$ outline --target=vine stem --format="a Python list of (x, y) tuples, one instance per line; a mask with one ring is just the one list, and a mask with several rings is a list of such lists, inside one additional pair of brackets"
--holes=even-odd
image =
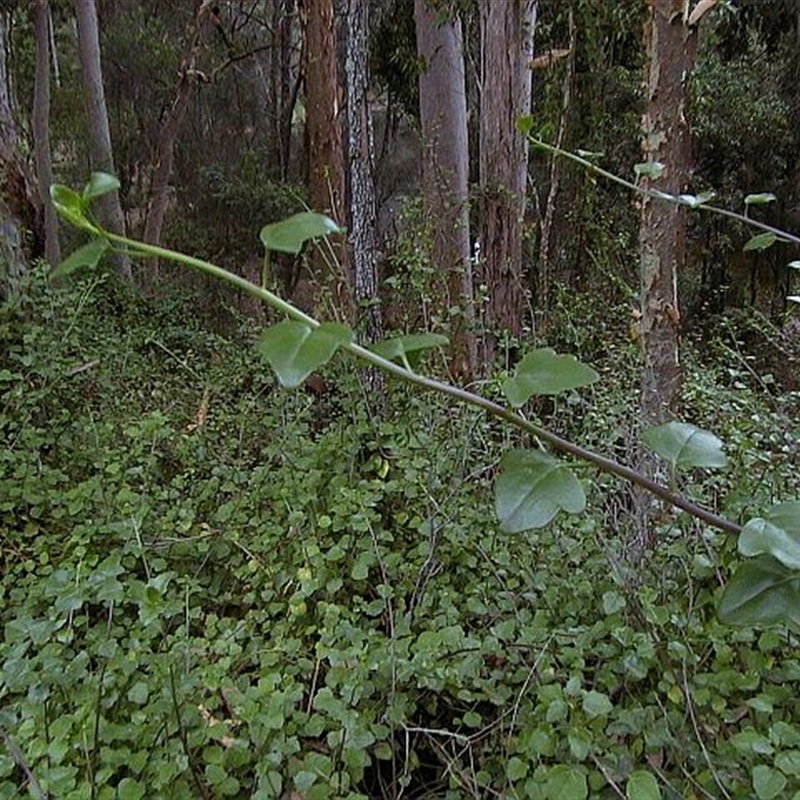
[[(547, 429), (528, 421), (518, 413), (493, 401), (456, 386), (417, 373), (384, 358), (357, 343), (347, 343), (339, 347), (360, 360), (364, 361), (401, 380), (479, 409), (546, 443), (561, 453), (575, 458), (642, 488), (666, 503), (682, 510), (712, 527), (729, 534), (738, 534), (742, 529), (740, 525), (719, 515), (658, 483), (627, 466), (567, 440)], [(140, 255), (166, 259), (197, 270), (226, 282), (261, 300), (283, 314), (316, 329), (321, 323), (272, 292), (256, 285), (242, 277), (204, 260), (162, 247), (133, 240), (105, 231), (98, 231), (99, 235)], [(617, 182), (624, 182), (612, 175)]]
[(529, 134), (528, 139), (532, 146), (556, 156), (562, 157), (580, 165), (585, 169), (625, 188), (635, 193), (651, 198), (725, 217), (775, 235), (779, 241), (800, 244), (800, 236), (793, 234), (757, 220), (738, 212), (704, 203), (693, 202), (693, 198), (689, 195), (681, 196), (655, 190), (636, 184), (600, 167), (591, 161), (575, 153), (561, 149)]

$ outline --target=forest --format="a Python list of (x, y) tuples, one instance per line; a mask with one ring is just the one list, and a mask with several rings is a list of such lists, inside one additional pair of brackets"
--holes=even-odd
[(143, 798), (625, 800), (800, 798), (800, 285), (800, 0), (0, 0), (0, 799), (139, 800)]

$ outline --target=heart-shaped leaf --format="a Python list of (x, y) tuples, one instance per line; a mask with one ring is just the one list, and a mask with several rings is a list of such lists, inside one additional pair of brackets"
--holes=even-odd
[(645, 770), (637, 770), (630, 774), (626, 787), (626, 796), (627, 800), (661, 800), (662, 794), (656, 778), (649, 772)]
[(763, 192), (765, 193), (749, 194), (745, 197), (744, 202), (746, 206), (753, 205), (768, 204), (777, 200), (776, 196), (770, 192)]
[(696, 208), (707, 203), (715, 197), (717, 193), (712, 190), (708, 190), (698, 195), (683, 194), (678, 197), (681, 203), (690, 207), (691, 208)]
[(653, 162), (644, 162), (635, 164), (633, 168), (634, 172), (637, 176), (651, 179), (655, 179), (661, 176), (665, 170), (665, 164), (655, 161)]
[(269, 328), (265, 331), (258, 346), (259, 351), (275, 371), (282, 386), (286, 388), (297, 388), (315, 370), (329, 361), (339, 346), (352, 342), (353, 334), (349, 327), (336, 323), (324, 323), (315, 328), (299, 321), (284, 321)]
[(770, 555), (790, 569), (800, 570), (800, 502), (792, 501), (774, 505), (764, 517), (751, 520), (746, 524), (739, 535), (738, 546), (740, 553), (747, 556)]
[(115, 176), (101, 172), (93, 172), (83, 191), (83, 201), (86, 206), (95, 199), (111, 192), (118, 190), (121, 185), (119, 181)]
[(800, 595), (797, 572), (789, 569), (771, 556), (763, 555), (739, 566), (726, 585), (721, 598), (718, 611), (720, 619), (725, 623), (743, 625), (758, 625), (789, 624), (796, 628), (800, 627)]
[(414, 363), (413, 355), (417, 355), (425, 350), (448, 345), (449, 340), (443, 335), (431, 333), (405, 335), (371, 344), (370, 349), (378, 355), (390, 361), (399, 361), (408, 367)]
[(555, 766), (548, 768), (545, 786), (546, 797), (561, 800), (585, 800), (589, 793), (586, 775), (575, 767), (563, 763)]
[(577, 478), (565, 464), (542, 451), (516, 450), (505, 454), (501, 460), (500, 465), (503, 471), (495, 482), (495, 510), (503, 530), (509, 533), (515, 533), (546, 526), (561, 509), (570, 513), (581, 513), (585, 508), (586, 500), (584, 490)]
[(521, 407), (532, 395), (552, 395), (587, 385), (599, 379), (599, 375), (591, 368), (579, 361), (573, 355), (560, 355), (550, 348), (540, 348), (526, 355), (518, 364), (513, 377), (505, 381), (503, 391), (510, 404), (514, 407)]
[(263, 227), (260, 233), (260, 238), (266, 250), (283, 252), (293, 254), (299, 254), (306, 241), (331, 234), (343, 232), (341, 228), (327, 216), (313, 212), (302, 212), (275, 223), (269, 224)]
[(94, 227), (85, 216), (85, 204), (81, 196), (69, 187), (59, 184), (55, 184), (50, 187), (50, 196), (57, 213), (74, 226), (80, 229), (95, 231)]
[(717, 468), (727, 466), (727, 459), (722, 450), (723, 443), (711, 433), (686, 423), (672, 422), (643, 431), (642, 439), (653, 451), (666, 460), (675, 468), (682, 469), (697, 467)]
[(93, 240), (74, 251), (56, 267), (52, 270), (50, 274), (52, 278), (58, 278), (66, 276), (76, 270), (83, 268), (92, 268), (96, 266), (101, 258), (110, 248), (110, 243), (104, 238), (100, 237)]
[(753, 236), (743, 247), (743, 251), (761, 251), (771, 247), (776, 241), (787, 241), (774, 233), (770, 232), (767, 232)]

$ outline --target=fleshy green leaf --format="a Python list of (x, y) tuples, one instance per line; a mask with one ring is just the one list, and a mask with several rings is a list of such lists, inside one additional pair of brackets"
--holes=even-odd
[(683, 194), (679, 196), (681, 203), (692, 208), (696, 208), (707, 203), (715, 197), (717, 193), (712, 190), (708, 190), (698, 195)]
[(633, 168), (634, 172), (637, 176), (651, 179), (655, 179), (661, 176), (665, 170), (665, 165), (657, 161), (652, 162), (643, 162), (635, 164)]
[(585, 774), (574, 767), (564, 764), (559, 764), (548, 769), (545, 789), (547, 800), (585, 800), (588, 796), (588, 787)]
[(532, 115), (524, 115), (517, 118), (517, 130), (524, 136), (530, 134), (533, 129), (533, 119)]
[(777, 797), (782, 796), (787, 783), (787, 779), (781, 772), (766, 765), (761, 764), (753, 767), (752, 777), (753, 787), (757, 797), (760, 800), (772, 800)]
[(642, 439), (654, 452), (669, 462), (675, 468), (684, 469), (694, 467), (704, 467), (713, 468), (726, 466), (728, 460), (722, 450), (722, 442), (711, 433), (686, 423), (671, 422), (642, 432)]
[(87, 205), (97, 198), (119, 189), (121, 184), (115, 176), (101, 172), (93, 172), (83, 191), (83, 201)]
[(797, 572), (790, 570), (771, 556), (763, 555), (738, 567), (723, 591), (718, 611), (720, 619), (727, 624), (753, 625), (791, 624), (796, 628), (800, 627), (800, 595)]
[(92, 268), (96, 266), (101, 258), (110, 248), (109, 242), (104, 238), (100, 237), (93, 240), (84, 245), (73, 252), (56, 267), (50, 273), (52, 278), (58, 278), (66, 276), (76, 270), (83, 268)]
[(346, 326), (336, 323), (324, 323), (316, 328), (297, 321), (284, 321), (267, 329), (264, 333), (258, 347), (261, 354), (270, 364), (275, 371), (282, 386), (286, 388), (297, 388), (315, 370), (329, 361), (339, 346), (351, 342), (353, 337), (352, 331)]
[(69, 187), (55, 183), (50, 189), (50, 196), (57, 213), (76, 228), (87, 230), (95, 230), (85, 215), (85, 205), (82, 197)]
[(772, 246), (780, 238), (774, 233), (770, 232), (766, 232), (754, 236), (744, 245), (743, 250), (746, 251), (762, 251)]
[(645, 770), (637, 770), (629, 776), (626, 787), (626, 796), (627, 800), (661, 800), (662, 794), (656, 778), (649, 772)]
[(777, 200), (776, 196), (770, 192), (765, 192), (763, 193), (749, 194), (745, 197), (744, 202), (746, 206), (768, 204)]
[(577, 478), (565, 464), (542, 451), (516, 450), (505, 454), (501, 460), (500, 465), (503, 471), (495, 483), (495, 503), (496, 513), (503, 530), (509, 533), (516, 533), (545, 526), (561, 510), (571, 513), (581, 513), (585, 508), (586, 500), (584, 490)]
[(431, 333), (405, 335), (371, 344), (370, 349), (378, 355), (390, 361), (399, 361), (408, 367), (413, 361), (412, 354), (417, 355), (425, 350), (448, 345), (449, 340), (443, 335)]
[(598, 380), (599, 376), (593, 369), (580, 362), (573, 355), (559, 355), (549, 348), (540, 348), (526, 355), (518, 364), (513, 377), (505, 381), (503, 391), (510, 404), (515, 407), (521, 407), (532, 395), (551, 395), (584, 386)]
[(764, 517), (751, 520), (745, 525), (739, 536), (738, 546), (740, 553), (746, 556), (755, 556), (765, 554), (771, 555), (785, 566), (791, 569), (800, 570), (800, 502), (792, 501), (774, 505)]
[(281, 221), (264, 226), (260, 233), (260, 238), (266, 250), (283, 252), (293, 254), (299, 254), (304, 244), (309, 240), (335, 233), (341, 233), (342, 229), (332, 220), (327, 216), (313, 212), (300, 212)]

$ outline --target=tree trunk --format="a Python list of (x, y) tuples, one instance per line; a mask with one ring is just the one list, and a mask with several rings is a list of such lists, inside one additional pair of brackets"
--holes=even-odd
[(49, 130), (50, 102), (50, 9), (48, 0), (35, 0), (33, 11), (34, 17), (35, 59), (35, 82), (32, 120), (36, 174), (44, 216), (45, 258), (53, 265), (57, 265), (61, 260), (57, 216), (49, 195), (50, 186), (54, 183)]
[(482, 289), (486, 296), (483, 312), (484, 334), (482, 365), (485, 370), (491, 371), (500, 337), (506, 334), (518, 339), (523, 331), (523, 319), (528, 296), (522, 261), (523, 226), (527, 177), (528, 149), (526, 139), (517, 129), (518, 118), (529, 113), (531, 98), (531, 65), (537, 0), (481, 0), (482, 66), (480, 108), (480, 183), (482, 196), (480, 250), (480, 274)]
[[(169, 182), (173, 171), (175, 146), (186, 113), (198, 72), (196, 68), (203, 19), (210, 10), (207, 0), (195, 0), (195, 12), (187, 28), (185, 49), (180, 71), (177, 92), (160, 126), (157, 139), (149, 204), (143, 237), (145, 242), (156, 245), (160, 244), (162, 231), (170, 196)], [(148, 261), (145, 286), (151, 290), (155, 288), (159, 277), (159, 265), (157, 260)]]
[[(684, 207), (644, 197), (640, 225), (640, 328), (643, 357), (640, 403), (640, 424), (645, 428), (663, 423), (671, 418), (680, 394), (682, 373), (679, 357), (680, 319), (677, 277), (685, 262), (686, 224)], [(662, 174), (644, 179), (643, 187), (675, 195), (686, 193), (691, 167), (691, 137), (686, 115), (686, 82), (691, 72), (696, 51), (696, 31), (685, 25), (679, 4), (672, 0), (653, 0), (645, 32), (647, 53), (646, 84), (646, 108), (643, 120), (643, 151), (645, 162), (664, 165)], [(651, 497), (642, 495), (636, 499), (637, 533), (636, 553), (641, 554), (652, 542), (653, 507)], [(640, 469), (651, 477), (660, 478), (658, 464), (652, 456), (643, 455)]]
[[(346, 223), (346, 177), (342, 111), (342, 83), (340, 76), (338, 42), (334, 0), (308, 0), (306, 7), (305, 74), (306, 120), (309, 166), (309, 203), (314, 211), (327, 214), (340, 223)], [(335, 297), (338, 310), (343, 311), (349, 322), (352, 315), (349, 281), (347, 277), (347, 252), (341, 241), (334, 241), (333, 255), (318, 246), (311, 255), (312, 282), (317, 288), (328, 286)]]
[(36, 249), (26, 247), (30, 242), (29, 237), (35, 239), (39, 228), (38, 199), (32, 189), (20, 151), (20, 134), (13, 101), (9, 74), (7, 67), (9, 48), (8, 36), (11, 11), (0, 7), (0, 299), (7, 300), (15, 295), (27, 268), (26, 250)]
[(433, 263), (441, 278), (440, 293), (442, 312), (452, 326), (453, 352), (451, 371), (460, 378), (470, 380), (477, 370), (477, 351), (475, 338), (468, 195), (468, 175), (469, 163), (466, 92), (462, 28), (459, 18), (449, 18), (431, 8), (425, 0), (415, 0), (415, 18), (418, 55), (422, 64), (419, 79), (420, 113), (423, 144), (423, 191), (427, 217), (433, 224)]
[[(79, 55), (81, 66), (88, 124), (90, 161), (92, 170), (115, 174), (113, 155), (102, 74), (97, 12), (95, 0), (73, 0), (77, 20)], [(110, 232), (124, 235), (124, 219), (118, 192), (114, 191), (99, 199), (98, 206), (101, 220)], [(130, 259), (122, 254), (115, 254), (112, 260), (118, 273), (126, 280), (132, 280)]]
[(357, 306), (357, 324), (362, 338), (369, 342), (378, 340), (384, 335), (379, 295), (375, 223), (377, 218), (373, 167), (374, 151), (373, 128), (368, 96), (368, 21), (366, 0), (345, 0), (346, 15), (344, 20), (347, 33), (345, 45), (345, 81), (347, 141), (348, 145), (349, 239), (352, 250), (354, 293)]

